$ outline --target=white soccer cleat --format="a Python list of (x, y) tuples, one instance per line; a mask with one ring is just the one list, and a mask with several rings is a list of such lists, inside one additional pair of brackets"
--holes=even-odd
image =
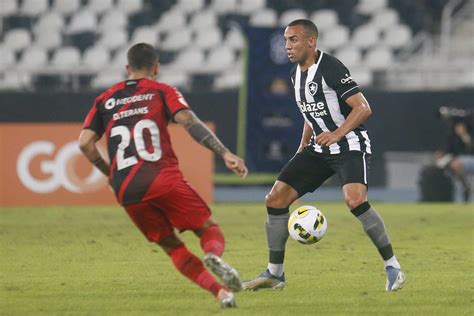
[(232, 268), (230, 265), (223, 261), (220, 257), (216, 255), (211, 253), (207, 253), (204, 257), (203, 261), (204, 261), (206, 265), (222, 282), (225, 286), (234, 292), (238, 292), (242, 290), (242, 286), (239, 274), (236, 269)]
[(387, 292), (396, 291), (402, 289), (405, 281), (405, 276), (401, 269), (398, 269), (391, 266), (388, 266), (386, 269), (387, 274), (386, 289)]

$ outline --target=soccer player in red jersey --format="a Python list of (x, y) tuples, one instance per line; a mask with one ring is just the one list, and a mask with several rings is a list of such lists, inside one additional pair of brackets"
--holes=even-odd
[[(236, 307), (234, 292), (241, 290), (241, 281), (237, 271), (221, 259), (224, 249), (224, 237), (217, 223), (212, 219), (210, 209), (184, 178), (178, 167), (178, 162), (172, 148), (167, 127), (169, 122), (173, 121), (183, 126), (195, 140), (223, 158), (227, 167), (239, 176), (245, 177), (248, 171), (244, 161), (226, 148), (212, 131), (208, 129), (189, 107), (180, 92), (175, 88), (160, 82), (155, 81), (159, 70), (158, 55), (154, 47), (145, 43), (139, 43), (130, 48), (127, 54), (128, 62), (126, 68), (130, 79), (118, 83), (98, 96), (84, 122), (82, 131), (79, 138), (79, 145), (86, 158), (108, 177), (117, 199), (136, 225), (150, 242), (155, 242), (168, 254), (176, 268), (189, 279), (217, 297), (222, 307)], [(200, 243), (204, 253), (204, 263), (222, 280), (223, 286), (207, 271), (200, 259), (190, 252), (174, 232), (175, 228), (181, 231), (192, 230), (200, 239)], [(96, 143), (104, 134), (106, 138), (110, 163), (106, 162), (97, 149)]]

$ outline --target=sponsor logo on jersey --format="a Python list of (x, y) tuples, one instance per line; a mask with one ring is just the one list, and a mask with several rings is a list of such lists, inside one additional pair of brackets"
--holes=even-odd
[(120, 99), (110, 98), (106, 101), (104, 105), (105, 109), (110, 110), (117, 106), (119, 106), (127, 104), (136, 102), (152, 100), (154, 96), (154, 94), (140, 94), (142, 95), (137, 95)]
[(312, 81), (307, 84), (307, 87), (311, 95), (314, 96), (316, 93), (318, 89), (318, 84)]
[(344, 78), (343, 78), (339, 81), (343, 84), (349, 83), (353, 83), (354, 82), (353, 78), (346, 73)]
[(300, 110), (303, 114), (308, 112), (311, 116), (316, 117), (320, 117), (328, 115), (324, 102), (321, 101), (316, 103), (316, 102), (307, 103), (300, 101), (298, 103)]

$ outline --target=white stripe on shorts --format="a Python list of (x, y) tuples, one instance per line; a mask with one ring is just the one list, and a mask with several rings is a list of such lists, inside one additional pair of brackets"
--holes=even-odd
[(368, 185), (367, 184), (367, 173), (365, 157), (366, 153), (364, 151), (363, 156), (363, 161), (364, 177), (364, 184)]

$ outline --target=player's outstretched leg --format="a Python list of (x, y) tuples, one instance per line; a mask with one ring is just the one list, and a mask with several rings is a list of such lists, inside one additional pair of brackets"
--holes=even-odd
[(238, 292), (242, 290), (242, 283), (238, 271), (231, 266), (219, 257), (212, 253), (206, 253), (203, 259), (206, 265), (223, 283), (227, 287), (233, 291)]
[[(289, 234), (288, 229), (289, 207), (299, 196), (298, 192), (292, 187), (285, 182), (277, 180), (269, 193), (265, 198), (267, 213), (267, 220), (265, 224), (265, 228), (269, 253), (269, 262), (266, 270), (254, 279), (242, 282), (245, 290), (255, 291), (263, 288), (278, 289), (283, 289), (285, 285), (284, 264), (284, 260), (286, 244)], [(286, 167), (284, 168), (280, 175), (285, 173)]]
[(268, 216), (265, 225), (268, 246), (269, 248), (269, 262), (266, 270), (254, 279), (243, 282), (243, 287), (245, 290), (254, 291), (265, 288), (276, 289), (283, 289), (285, 285), (285, 278), (283, 265), (284, 259), (286, 242), (289, 235), (287, 226), (288, 226), (289, 211), (288, 207), (279, 209), (267, 207)]
[(361, 223), (364, 230), (378, 250), (384, 261), (384, 266), (387, 274), (386, 291), (395, 291), (403, 287), (405, 280), (405, 276), (398, 261), (393, 252), (392, 246), (389, 239), (385, 225), (381, 217), (375, 209), (371, 207), (368, 202), (363, 202), (363, 203), (351, 210), (351, 211)]
[(206, 265), (221, 281), (228, 288), (235, 292), (242, 291), (242, 286), (240, 276), (237, 270), (223, 260), (221, 257), (224, 251), (225, 245), (224, 237), (218, 225), (210, 219), (209, 221), (204, 224), (202, 228), (195, 231), (195, 232), (200, 238), (201, 246), (205, 254), (203, 260)]
[(237, 306), (235, 300), (234, 294), (218, 283), (215, 279), (205, 268), (201, 260), (189, 251), (181, 241), (175, 236), (171, 236), (160, 240), (159, 244), (170, 257), (177, 270), (191, 281), (210, 292), (219, 300), (221, 307), (225, 308)]

